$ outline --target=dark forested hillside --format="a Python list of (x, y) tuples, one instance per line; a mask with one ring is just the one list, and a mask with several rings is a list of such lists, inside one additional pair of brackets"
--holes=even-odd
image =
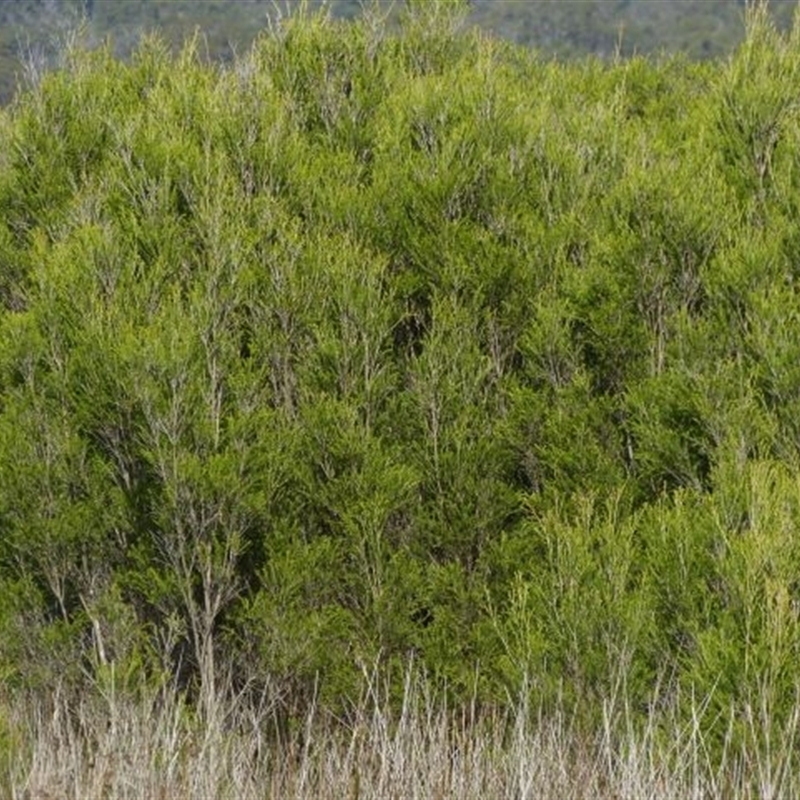
[[(156, 30), (175, 47), (197, 29), (203, 36), (203, 54), (214, 59), (230, 60), (235, 51), (245, 51), (269, 18), (298, 12), (305, 0), (98, 0), (4, 0), (0, 5), (0, 102), (7, 102), (22, 76), (56, 64), (67, 40), (84, 20), (84, 42), (95, 45), (110, 37), (118, 56), (128, 55), (144, 33)], [(572, 58), (591, 54), (606, 57), (636, 53), (684, 52), (695, 60), (727, 55), (743, 39), (744, 0), (520, 0), (471, 0), (467, 22), (523, 45), (540, 49), (545, 55)], [(330, 0), (327, 5), (333, 17), (351, 19), (373, 0)], [(770, 11), (780, 28), (788, 29), (797, 0), (771, 0)], [(382, 12), (396, 20), (403, 1), (377, 0)], [(308, 0), (306, 7), (312, 11), (324, 5), (320, 0)]]
[(682, 58), (560, 62), (464, 28), (454, 3), (413, 3), (388, 29), (374, 14), (345, 23), (309, 13), (281, 21), (225, 67), (211, 65), (196, 38), (174, 55), (163, 41), (149, 36), (122, 62), (106, 48), (74, 49), (0, 114), (0, 688), (13, 693), (133, 691), (174, 681), (201, 715), (212, 713), (223, 685), (255, 691), (268, 680), (289, 715), (314, 703), (343, 714), (374, 673), (396, 698), (411, 660), (451, 698), (500, 706), (525, 689), (536, 708), (563, 701), (587, 724), (599, 723), (623, 668), (631, 715), (645, 711), (660, 680), (672, 715), (698, 725), (684, 699), (703, 696), (713, 744), (752, 734), (752, 697), (767, 696), (776, 726), (795, 719), (800, 629), (800, 30), (779, 34), (763, 7), (750, 9), (747, 39), (727, 61), (697, 62)]
[[(727, 55), (742, 39), (745, 2), (740, 0), (536, 0), (527, 3), (516, 0), (472, 0), (472, 18), (479, 25), (522, 44), (564, 57), (579, 57), (589, 54), (605, 57), (638, 53), (685, 53), (696, 60)], [(789, 27), (796, 4), (795, 0), (771, 0), (770, 10), (777, 25), (785, 29)]]

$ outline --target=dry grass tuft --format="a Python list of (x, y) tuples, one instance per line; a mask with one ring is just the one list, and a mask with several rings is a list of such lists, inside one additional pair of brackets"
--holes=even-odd
[(568, 714), (534, 715), (522, 702), (513, 714), (449, 710), (428, 692), (424, 681), (408, 678), (402, 707), (392, 712), (373, 686), (347, 721), (333, 718), (312, 707), (301, 724), (289, 725), (267, 692), (258, 703), (234, 697), (220, 703), (212, 723), (202, 723), (174, 690), (133, 700), (106, 694), (71, 703), (57, 691), (45, 700), (4, 704), (7, 723), (5, 775), (0, 776), (0, 793), (15, 800), (96, 800), (111, 798), (166, 800), (182, 798), (235, 799), (291, 798), (477, 799), (494, 798), (553, 800), (596, 798), (603, 800), (762, 798), (800, 797), (800, 781), (794, 757), (797, 714), (775, 742), (762, 735), (770, 720), (752, 712), (753, 741), (762, 743), (741, 753), (728, 746), (714, 767), (700, 731), (701, 703), (691, 725), (666, 727), (653, 717), (636, 727), (623, 700), (608, 701), (603, 723), (593, 737), (580, 733)]

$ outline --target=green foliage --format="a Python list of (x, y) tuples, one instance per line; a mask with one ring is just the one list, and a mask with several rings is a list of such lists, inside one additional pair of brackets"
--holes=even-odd
[[(442, 0), (393, 2), (384, 0), (290, 0), (243, 0), (234, 3), (224, 0), (10, 0), (0, 5), (0, 102), (8, 102), (16, 90), (38, 80), (47, 69), (60, 66), (64, 48), (77, 37), (92, 45), (110, 41), (117, 56), (127, 59), (136, 49), (142, 37), (157, 31), (172, 48), (179, 49), (184, 39), (197, 30), (202, 31), (203, 51), (213, 60), (226, 64), (248, 49), (267, 20), (274, 23), (293, 14), (326, 10), (333, 18), (349, 20), (365, 14), (397, 23), (410, 10), (417, 15), (422, 30), (448, 14), (495, 35), (561, 58), (575, 58), (591, 54), (608, 59), (636, 54), (685, 53), (694, 60), (726, 57), (742, 40), (744, 33), (745, 0), (663, 0), (657, 3), (630, 2), (626, 0), (585, 0), (578, 5), (552, 0), (523, 3), (516, 0)], [(791, 27), (795, 0), (771, 0), (768, 11), (783, 31)]]
[(243, 689), (271, 676), (292, 712), (317, 699), (344, 712), (375, 669), (399, 698), (405, 666), (411, 658), (453, 696), (499, 703), (527, 687), (541, 705), (566, 699), (595, 721), (622, 665), (633, 706), (642, 708), (659, 679), (683, 697), (710, 694), (709, 726), (768, 688), (776, 721), (789, 720), (798, 644), (798, 417), (797, 186), (796, 78), (800, 65), (797, 34), (778, 34), (762, 9), (749, 13), (749, 38), (726, 65), (696, 65), (685, 60), (552, 63), (459, 29), (460, 8), (422, 3), (394, 31), (370, 16), (347, 24), (313, 14), (284, 19), (226, 70), (206, 64), (192, 41), (175, 57), (158, 39), (146, 39), (125, 65), (105, 51), (76, 52), (0, 116), (0, 676), (7, 686), (133, 687), (174, 679), (209, 719), (224, 679)]

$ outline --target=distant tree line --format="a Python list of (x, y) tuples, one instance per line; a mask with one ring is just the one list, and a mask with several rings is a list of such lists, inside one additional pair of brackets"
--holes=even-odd
[[(8, 0), (0, 4), (0, 103), (8, 102), (20, 81), (57, 64), (69, 32), (78, 29), (83, 18), (85, 43), (93, 47), (110, 37), (117, 55), (127, 57), (143, 34), (157, 30), (174, 47), (179, 48), (182, 41), (197, 29), (204, 35), (204, 52), (218, 60), (229, 61), (235, 51), (245, 52), (270, 16), (298, 13), (305, 0), (245, 0), (234, 2), (227, 0)], [(594, 55), (606, 58), (637, 53), (685, 53), (698, 60), (728, 55), (743, 37), (745, 0), (667, 0), (631, 3), (626, 0), (588, 0), (584, 2), (496, 0), (471, 0), (466, 23), (526, 46), (566, 59)], [(326, 5), (335, 18), (352, 19), (362, 14), (362, 0), (332, 0)], [(772, 0), (769, 9), (780, 29), (790, 28), (796, 0)], [(373, 1), (381, 13), (396, 21), (404, 2)], [(322, 0), (307, 0), (306, 7), (312, 12), (322, 7)]]

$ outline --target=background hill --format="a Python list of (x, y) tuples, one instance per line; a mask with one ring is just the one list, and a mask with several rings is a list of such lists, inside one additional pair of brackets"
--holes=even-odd
[[(743, 0), (484, 0), (471, 0), (470, 23), (515, 42), (565, 59), (591, 54), (609, 58), (619, 49), (625, 56), (632, 53), (683, 52), (697, 60), (726, 55), (743, 39)], [(177, 45), (198, 28), (204, 34), (208, 57), (229, 60), (235, 51), (245, 51), (275, 9), (290, 14), (300, 6), (299, 0), (281, 0), (277, 4), (267, 0), (6, 0), (0, 4), (0, 102), (8, 102), (24, 70), (36, 72), (55, 63), (66, 38), (86, 16), (85, 37), (90, 44), (110, 38), (118, 55), (126, 57), (144, 32), (158, 29), (169, 43)], [(790, 25), (795, 0), (774, 0), (769, 7), (779, 27), (785, 29)], [(331, 0), (329, 4), (333, 16), (351, 19), (361, 13), (360, 0)], [(388, 10), (403, 5), (379, 1)], [(311, 10), (320, 7), (320, 0), (309, 0)]]

